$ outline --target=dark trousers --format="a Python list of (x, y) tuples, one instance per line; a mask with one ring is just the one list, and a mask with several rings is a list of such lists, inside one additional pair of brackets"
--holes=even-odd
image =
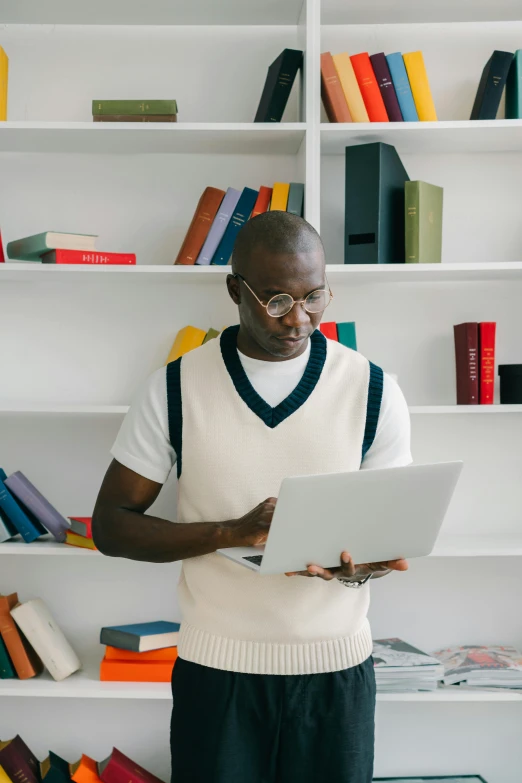
[(274, 675), (240, 674), (206, 667), (178, 658), (172, 678), (173, 708), (171, 727), (172, 783), (319, 783), (330, 780), (340, 783), (371, 783), (373, 770), (375, 698), (376, 690), (372, 656), (361, 664), (339, 672), (308, 675)]

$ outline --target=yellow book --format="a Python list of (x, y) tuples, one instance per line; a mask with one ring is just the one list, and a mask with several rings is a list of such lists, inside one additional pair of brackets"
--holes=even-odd
[(4, 121), (7, 120), (7, 108), (8, 86), (8, 58), (3, 48), (0, 45), (0, 121)]
[(270, 211), (286, 211), (288, 202), (289, 191), (290, 187), (289, 183), (274, 183), (270, 207)]
[(95, 551), (96, 547), (92, 539), (82, 536), (70, 531), (66, 531), (66, 539), (65, 543), (68, 545), (90, 549)]
[(420, 121), (437, 121), (437, 116), (422, 53), (421, 51), (402, 54), (418, 115)]
[(353, 122), (370, 122), (369, 118), (361, 93), (348, 52), (344, 52), (333, 56), (333, 60)]
[(186, 326), (178, 332), (168, 357), (166, 364), (176, 360), (188, 352), (202, 345), (206, 335), (205, 331), (192, 326)]
[(2, 766), (0, 766), (0, 783), (12, 783), (12, 781), (4, 770)]

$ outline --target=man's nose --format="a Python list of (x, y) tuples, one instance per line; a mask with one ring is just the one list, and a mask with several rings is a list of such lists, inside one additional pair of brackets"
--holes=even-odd
[(295, 302), (289, 314), (284, 315), (282, 319), (286, 326), (296, 329), (299, 329), (304, 326), (308, 326), (310, 319), (308, 314), (304, 307), (304, 303)]

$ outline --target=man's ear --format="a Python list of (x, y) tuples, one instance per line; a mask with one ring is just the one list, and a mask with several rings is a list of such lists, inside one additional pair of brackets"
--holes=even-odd
[(239, 305), (241, 301), (239, 283), (238, 278), (231, 274), (229, 274), (226, 279), (227, 287), (230, 296), (233, 301), (236, 305)]

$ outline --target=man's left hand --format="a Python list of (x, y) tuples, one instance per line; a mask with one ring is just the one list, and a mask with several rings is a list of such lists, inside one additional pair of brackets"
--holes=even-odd
[(286, 576), (294, 576), (319, 577), (327, 581), (337, 578), (359, 580), (371, 573), (376, 575), (390, 570), (403, 571), (408, 570), (408, 562), (404, 559), (362, 564), (355, 565), (349, 553), (345, 551), (341, 554), (340, 567), (336, 568), (323, 568), (314, 564), (309, 565), (306, 571), (294, 572), (286, 573)]

